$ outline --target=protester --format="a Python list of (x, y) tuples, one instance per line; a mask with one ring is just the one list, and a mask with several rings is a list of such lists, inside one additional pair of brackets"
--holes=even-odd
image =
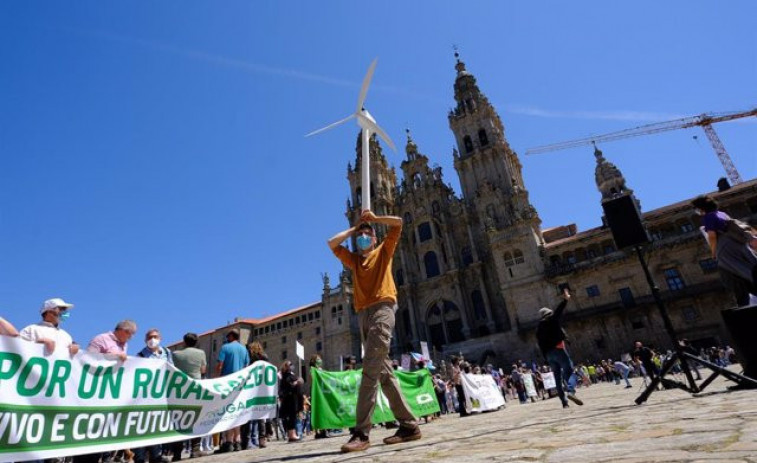
[[(204, 351), (197, 348), (198, 338), (197, 334), (189, 332), (185, 334), (183, 338), (185, 349), (175, 351), (172, 353), (174, 366), (178, 369), (186, 373), (189, 378), (196, 380), (200, 380), (207, 370), (207, 359)], [(190, 458), (208, 455), (200, 449), (201, 440), (200, 437), (190, 439)], [(178, 445), (174, 445), (174, 456), (181, 451)], [(175, 444), (183, 445), (184, 441), (180, 441)]]
[(562, 317), (567, 304), (571, 297), (568, 289), (564, 288), (562, 296), (564, 300), (553, 310), (545, 307), (539, 310), (540, 321), (537, 327), (536, 334), (539, 346), (554, 373), (558, 395), (564, 408), (568, 407), (562, 379), (566, 380), (568, 391), (567, 398), (579, 405), (584, 405), (582, 401), (575, 396), (576, 377), (573, 371), (573, 364), (567, 350), (565, 341), (567, 337), (562, 325)]
[[(751, 247), (749, 242), (739, 242), (726, 232), (729, 226), (734, 226), (731, 218), (726, 213), (719, 210), (717, 202), (706, 194), (694, 199), (691, 204), (702, 217), (702, 222), (711, 251), (711, 257), (717, 261), (717, 267), (724, 285), (734, 294), (738, 306), (748, 306), (750, 299), (750, 293), (757, 294), (757, 253)], [(755, 234), (752, 229), (752, 244), (755, 240)]]
[(103, 333), (94, 337), (90, 342), (87, 349), (90, 352), (104, 354), (113, 356), (122, 362), (127, 360), (127, 354), (128, 342), (137, 331), (137, 326), (135, 322), (127, 319), (118, 323), (113, 331)]
[(69, 310), (74, 306), (58, 298), (45, 300), (40, 309), (41, 322), (29, 325), (20, 331), (19, 335), (23, 340), (39, 343), (45, 345), (45, 351), (48, 355), (58, 348), (67, 349), (70, 355), (75, 355), (79, 350), (78, 344), (74, 342), (70, 334), (60, 327), (60, 323), (70, 315)]
[(281, 378), (279, 384), (279, 397), (281, 401), (279, 415), (287, 435), (288, 442), (298, 442), (299, 438), (296, 431), (296, 423), (298, 415), (303, 409), (302, 379), (297, 377), (292, 368), (292, 362), (287, 360), (282, 363), (280, 370)]
[[(388, 355), (395, 322), (395, 313), (397, 309), (397, 293), (392, 272), (393, 255), (402, 230), (402, 218), (392, 216), (378, 216), (366, 209), (361, 215), (359, 224), (337, 234), (328, 241), (329, 246), (342, 263), (352, 271), (354, 282), (354, 307), (358, 314), (364, 349), (362, 376), (358, 397), (355, 429), (348, 443), (342, 446), (342, 452), (363, 451), (370, 447), (369, 435), (371, 428), (371, 417), (375, 408), (379, 382), (394, 415), (400, 425), (395, 435), (384, 439), (384, 444), (393, 444), (421, 439), (421, 432), (394, 375)], [(371, 222), (389, 226), (385, 240), (379, 246)], [(340, 244), (354, 234), (359, 252), (353, 253)]]
[(11, 337), (15, 337), (19, 336), (19, 334), (15, 327), (11, 323), (4, 319), (5, 318), (0, 317), (0, 335), (10, 336)]
[(452, 384), (453, 384), (457, 394), (458, 404), (458, 412), (461, 418), (469, 415), (467, 409), (464, 389), (462, 383), (462, 379), (461, 358), (453, 356), (451, 360), (452, 380)]
[[(265, 448), (267, 444), (266, 440), (267, 436), (266, 427), (266, 420), (262, 419), (252, 420), (250, 424), (250, 430), (248, 442), (248, 447), (251, 444), (260, 448)], [(263, 361), (268, 362), (269, 360), (260, 342), (254, 341), (248, 345), (248, 349), (250, 358), (250, 364), (253, 364), (258, 361)]]
[[(152, 328), (146, 332), (145, 337), (146, 346), (141, 351), (137, 353), (137, 357), (161, 360), (173, 365), (173, 359), (171, 351), (160, 346), (161, 338), (159, 330)], [(137, 448), (133, 449), (134, 455), (134, 463), (145, 463), (149, 454), (149, 463), (168, 462), (167, 458), (162, 456), (162, 452), (163, 448), (161, 444), (149, 445), (151, 446)], [(172, 461), (180, 461), (182, 457), (183, 441), (180, 441), (174, 445), (167, 446), (173, 449), (173, 457)]]
[[(309, 360), (309, 366), (311, 370), (310, 377), (313, 378), (314, 376), (312, 372), (312, 369), (321, 370), (323, 362), (321, 357), (317, 354), (313, 354)], [(318, 439), (330, 437), (327, 430), (323, 429), (317, 429), (315, 432), (315, 439)]]
[[(127, 319), (119, 322), (113, 331), (100, 334), (94, 337), (90, 342), (87, 348), (87, 352), (102, 354), (113, 357), (122, 362), (126, 361), (127, 357), (128, 340), (137, 332), (137, 326), (135, 322)], [(101, 460), (102, 453), (77, 455), (73, 457), (73, 463), (97, 463)], [(162, 459), (151, 463), (162, 463)]]
[[(626, 384), (625, 388), (631, 388), (632, 386), (628, 378), (630, 371), (630, 367), (623, 362), (619, 360), (613, 364), (615, 370), (622, 378)], [(619, 381), (616, 383), (619, 384)]]
[[(226, 334), (227, 343), (223, 345), (220, 351), (216, 371), (216, 376), (225, 376), (241, 370), (248, 366), (250, 362), (249, 351), (239, 343), (240, 333), (238, 329), (231, 329)], [(225, 432), (226, 440), (221, 446), (220, 451), (222, 453), (241, 450), (241, 432), (240, 427), (236, 427)]]
[(654, 361), (655, 354), (653, 350), (643, 345), (641, 341), (636, 341), (634, 347), (633, 358), (642, 365), (645, 373), (651, 380), (655, 379), (658, 373), (658, 369)]

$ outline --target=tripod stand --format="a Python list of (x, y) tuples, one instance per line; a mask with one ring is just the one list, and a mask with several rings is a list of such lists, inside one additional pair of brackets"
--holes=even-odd
[[(734, 373), (724, 368), (684, 351), (675, 331), (665, 306), (659, 294), (659, 290), (651, 275), (647, 264), (642, 253), (642, 246), (636, 245), (635, 249), (654, 299), (664, 323), (665, 328), (674, 346), (675, 353), (664, 362), (660, 374), (655, 377), (640, 396), (634, 402), (639, 405), (646, 401), (657, 388), (661, 382), (665, 388), (676, 387), (693, 394), (703, 391), (718, 375), (722, 375), (726, 378), (737, 383), (741, 387), (757, 388), (757, 380)], [(688, 362), (695, 362), (702, 366), (712, 370), (712, 374), (704, 380), (701, 384), (697, 385), (692, 375)], [(665, 378), (678, 360), (685, 376), (686, 382)]]

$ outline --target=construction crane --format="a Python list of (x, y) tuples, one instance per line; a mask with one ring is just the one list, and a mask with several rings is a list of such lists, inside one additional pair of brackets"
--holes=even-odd
[(689, 128), (697, 126), (702, 127), (724, 169), (731, 184), (737, 184), (743, 181), (726, 150), (711, 124), (747, 117), (757, 117), (757, 107), (748, 111), (721, 113), (702, 114), (697, 116), (692, 116), (665, 122), (654, 123), (601, 135), (536, 147), (526, 150), (526, 154), (536, 154), (567, 149), (602, 142), (606, 142), (643, 135), (647, 135), (679, 129)]

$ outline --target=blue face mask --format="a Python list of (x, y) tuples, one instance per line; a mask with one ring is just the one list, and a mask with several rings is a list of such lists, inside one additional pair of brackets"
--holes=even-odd
[(367, 235), (359, 235), (356, 240), (357, 245), (360, 250), (366, 250), (370, 248), (372, 244), (372, 237)]
[(70, 316), (70, 312), (68, 311), (67, 311), (60, 313), (59, 318), (59, 319), (61, 322), (66, 321)]

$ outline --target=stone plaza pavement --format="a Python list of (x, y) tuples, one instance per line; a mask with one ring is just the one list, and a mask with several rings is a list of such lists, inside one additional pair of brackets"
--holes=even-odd
[(215, 455), (192, 460), (199, 463), (266, 462), (381, 462), (401, 463), (450, 462), (539, 462), (580, 463), (707, 462), (757, 462), (757, 391), (727, 391), (725, 386), (733, 384), (718, 378), (704, 393), (694, 396), (680, 390), (656, 391), (645, 404), (638, 406), (632, 402), (640, 393), (641, 379), (632, 380), (635, 387), (627, 389), (622, 385), (602, 384), (580, 389), (578, 395), (586, 404), (580, 407), (572, 403), (564, 410), (557, 398), (523, 405), (510, 401), (503, 410), (462, 418), (453, 414), (420, 426), (424, 439), (388, 447), (381, 440), (394, 432), (376, 427), (371, 434), (372, 447), (363, 453), (341, 454), (339, 449), (349, 436), (315, 440), (310, 437), (299, 443), (270, 442), (267, 448)]

